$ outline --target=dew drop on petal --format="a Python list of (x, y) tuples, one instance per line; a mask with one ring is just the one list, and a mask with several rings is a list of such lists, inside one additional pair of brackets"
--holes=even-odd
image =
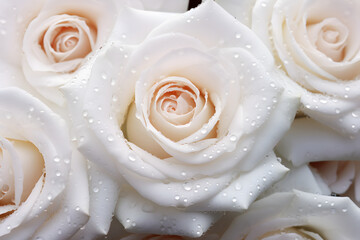
[(128, 159), (133, 162), (136, 161), (136, 155), (135, 157), (134, 153), (130, 153), (128, 156)]
[(114, 141), (114, 136), (112, 135), (108, 135), (107, 138), (108, 141), (110, 142)]
[(230, 137), (230, 141), (233, 142), (234, 142), (238, 139), (237, 138), (235, 135), (231, 135)]
[(183, 184), (183, 186), (184, 190), (189, 191), (193, 188), (192, 187), (190, 183), (186, 182)]

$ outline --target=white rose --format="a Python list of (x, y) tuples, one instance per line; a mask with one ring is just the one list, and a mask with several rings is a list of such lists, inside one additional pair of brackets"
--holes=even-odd
[(260, 37), (275, 54), (281, 67), (303, 92), (301, 99), (302, 106), (301, 110), (310, 117), (347, 135), (355, 135), (360, 130), (360, 79), (359, 81), (360, 71), (359, 31), (357, 25), (359, 21), (360, 5), (359, 1), (325, 0), (300, 0), (296, 1), (290, 0), (250, 0), (237, 4), (231, 0), (218, 0), (226, 6), (241, 21), (246, 22)]
[[(91, 160), (108, 171), (112, 176), (124, 178), (129, 185), (124, 184), (115, 215), (126, 229), (133, 232), (145, 232), (196, 237), (202, 235), (217, 218), (219, 211), (241, 211), (247, 208), (261, 193), (285, 174), (286, 170), (277, 160), (271, 150), (289, 127), (297, 108), (298, 100), (279, 86), (278, 81), (282, 76), (278, 73), (271, 55), (255, 35), (245, 26), (237, 22), (213, 1), (208, 1), (195, 9), (168, 21), (147, 32), (124, 32), (138, 44), (127, 45), (115, 42), (103, 48), (92, 65), (79, 72), (76, 79), (66, 86), (65, 90), (77, 136), (80, 151)], [(135, 24), (141, 24), (143, 19), (140, 15)]]
[(353, 223), (360, 222), (360, 209), (348, 198), (332, 197), (313, 194), (297, 191), (294, 192), (276, 193), (252, 204), (250, 208), (243, 214), (236, 218), (221, 238), (223, 240), (231, 240), (235, 239), (250, 240), (277, 240), (281, 239), (318, 240), (335, 240), (339, 239), (350, 240), (355, 239), (359, 236), (360, 232), (358, 225)]
[(2, 51), (1, 58), (8, 62), (15, 64), (22, 64), (23, 71), (26, 79), (40, 94), (51, 101), (61, 105), (65, 101), (58, 89), (72, 78), (77, 69), (88, 59), (92, 52), (98, 49), (108, 38), (116, 21), (117, 9), (114, 3), (110, 0), (102, 1), (71, 0), (59, 1), (52, 0), (42, 1), (28, 1), (20, 0), (18, 1), (5, 1), (1, 3), (1, 10), (3, 30), (6, 34), (2, 36), (2, 48), (9, 48)]
[[(0, 185), (1, 192), (0, 197), (1, 220), (0, 227), (0, 239), (68, 239), (77, 232), (79, 228), (85, 224), (88, 219), (88, 197), (86, 166), (76, 154), (72, 154), (68, 131), (64, 122), (41, 102), (25, 92), (15, 88), (0, 89), (0, 159), (1, 165), (0, 174), (1, 178)], [(76, 172), (73, 176), (70, 171)]]

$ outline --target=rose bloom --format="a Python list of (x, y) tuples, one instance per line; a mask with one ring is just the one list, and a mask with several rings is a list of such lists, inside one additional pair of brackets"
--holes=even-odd
[(64, 103), (64, 98), (58, 89), (72, 78), (74, 73), (83, 63), (89, 59), (90, 55), (102, 45), (109, 38), (116, 20), (117, 8), (113, 2), (109, 0), (103, 1), (68, 0), (62, 1), (48, 0), (44, 1), (20, 1), (3, 1), (1, 4), (1, 10), (3, 35), (1, 40), (2, 44), (2, 52), (1, 57), (5, 62), (21, 66), (26, 80), (37, 91), (47, 99), (60, 105)]
[[(1, 239), (68, 239), (77, 232), (79, 228), (85, 224), (88, 219), (88, 197), (86, 167), (79, 159), (79, 157), (73, 154), (65, 122), (42, 103), (24, 91), (14, 88), (5, 88), (0, 90), (0, 159), (1, 163), (0, 176), (0, 202), (1, 214), (0, 233)], [(76, 172), (76, 176), (70, 174), (70, 171)]]
[(250, 208), (243, 214), (235, 218), (233, 222), (221, 238), (223, 240), (231, 240), (235, 239), (248, 240), (277, 240), (281, 239), (316, 240), (335, 240), (340, 239), (349, 240), (356, 239), (359, 235), (360, 231), (356, 223), (360, 221), (360, 209), (348, 198), (324, 196), (297, 191), (294, 192), (276, 193), (260, 200), (252, 204)]
[[(120, 195), (115, 215), (128, 231), (137, 232), (196, 237), (201, 236), (220, 215), (222, 211), (243, 211), (266, 189), (283, 176), (287, 169), (279, 163), (272, 149), (289, 127), (297, 108), (298, 100), (291, 92), (286, 91), (277, 83), (282, 76), (276, 68), (271, 54), (258, 38), (245, 26), (237, 22), (213, 1), (207, 1), (197, 8), (177, 17), (173, 17), (153, 29), (141, 29), (121, 33), (137, 44), (111, 43), (103, 47), (92, 64), (86, 65), (64, 89), (80, 150), (88, 159), (99, 165), (122, 184)], [(140, 15), (133, 21), (140, 25), (143, 19)]]
[(278, 60), (278, 64), (297, 85), (292, 86), (302, 92), (301, 101), (302, 105), (301, 110), (310, 117), (348, 136), (356, 135), (360, 128), (360, 120), (359, 116), (360, 110), (360, 69), (360, 61), (359, 30), (356, 24), (359, 20), (360, 3), (356, 1), (328, 0), (296, 0), (271, 0), (245, 1), (217, 0), (242, 22), (247, 23), (267, 45), (273, 52)]

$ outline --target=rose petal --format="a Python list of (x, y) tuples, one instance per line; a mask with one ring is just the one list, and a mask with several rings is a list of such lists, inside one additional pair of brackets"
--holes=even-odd
[(322, 179), (320, 176), (312, 172), (308, 165), (303, 165), (299, 167), (288, 167), (291, 169), (287, 172), (286, 176), (272, 186), (267, 190), (265, 194), (268, 195), (278, 192), (289, 192), (295, 189), (301, 191), (318, 194), (320, 193), (326, 195), (330, 195), (331, 191), (326, 183)]
[(276, 149), (279, 154), (292, 162), (295, 166), (299, 166), (305, 163), (316, 161), (347, 160), (355, 160), (359, 159), (360, 154), (358, 146), (360, 138), (350, 139), (341, 135), (330, 129), (321, 125), (313, 120), (305, 118), (301, 118), (295, 120), (291, 128), (277, 146)]
[[(15, 88), (0, 89), (0, 118), (1, 126), (6, 126), (6, 129), (0, 128), (1, 137), (9, 138), (13, 138), (20, 135), (22, 139), (26, 139), (35, 145), (44, 158), (45, 164), (46, 180), (42, 188), (42, 178), (40, 184), (41, 193), (33, 200), (28, 200), (19, 207), (24, 206), (25, 210), (30, 212), (19, 213), (16, 217), (16, 223), (12, 219), (13, 214), (5, 219), (10, 223), (1, 226), (5, 229), (0, 231), (6, 234), (5, 226), (10, 225), (10, 229), (18, 226), (19, 222), (23, 221), (25, 217), (30, 219), (39, 214), (50, 205), (49, 196), (56, 198), (63, 190), (68, 177), (70, 167), (67, 163), (71, 160), (69, 141), (69, 137), (66, 128), (65, 123), (47, 107), (41, 102), (25, 92)], [(29, 201), (34, 201), (26, 209), (24, 204)], [(37, 192), (33, 190), (34, 194)]]
[[(22, 203), (15, 212), (16, 214), (12, 214), (5, 218), (3, 223), (0, 226), (0, 236), (5, 239), (17, 238), (19, 235), (19, 238), (27, 238), (33, 234), (36, 230), (47, 218), (42, 217), (36, 218), (29, 224), (29, 222), (26, 222), (28, 215), (32, 210), (41, 192), (43, 186), (44, 176), (42, 175), (34, 187), (26, 202)], [(21, 224), (21, 228), (19, 227)], [(11, 230), (11, 234), (9, 234)]]
[(171, 12), (177, 12), (181, 13), (186, 11), (188, 7), (189, 0), (134, 0), (130, 1), (128, 1), (130, 6), (135, 7), (141, 9), (152, 11)]
[[(64, 193), (61, 197), (60, 206), (56, 211), (52, 213), (50, 218), (40, 227), (38, 228), (34, 237), (42, 239), (55, 239), (61, 236), (61, 238), (69, 238), (78, 231), (79, 227), (82, 227), (88, 220), (89, 216), (89, 197), (88, 184), (86, 170), (86, 162), (79, 153), (74, 152), (71, 162), (71, 170), (77, 174), (72, 174), (69, 176), (69, 180)], [(49, 201), (53, 201), (53, 196), (48, 194), (47, 199)]]
[(252, 9), (256, 0), (245, 0), (241, 1), (233, 0), (216, 0), (217, 3), (221, 6), (233, 16), (241, 22), (247, 26), (251, 26), (253, 20), (251, 16), (252, 12)]
[(288, 170), (278, 162), (274, 153), (270, 153), (259, 166), (256, 166), (252, 171), (246, 172), (241, 172), (237, 178), (233, 180), (231, 184), (215, 195), (208, 200), (192, 206), (188, 209), (197, 210), (210, 211), (214, 209), (218, 211), (242, 211), (248, 208), (252, 202), (262, 194), (264, 190), (268, 188), (283, 177)]
[(287, 227), (310, 227), (312, 232), (317, 233), (327, 239), (331, 240), (345, 237), (351, 239), (359, 234), (359, 230), (353, 223), (359, 221), (359, 209), (349, 198), (331, 197), (297, 191), (285, 193), (277, 193), (269, 196), (254, 203), (246, 213), (237, 217), (222, 237), (224, 240), (237, 238), (254, 239), (267, 232), (283, 229)]
[(124, 191), (119, 200), (116, 211), (116, 216), (123, 225), (127, 231), (142, 233), (150, 233), (170, 235), (179, 235), (193, 237), (199, 237), (219, 218), (220, 214), (216, 213), (188, 212), (173, 208), (168, 208), (159, 206), (141, 197), (132, 191)]
[[(273, 58), (270, 52), (266, 51), (262, 42), (247, 27), (235, 20), (223, 9), (212, 1), (205, 1), (200, 8), (193, 9), (183, 14), (178, 18), (168, 22), (158, 28), (154, 29), (148, 37), (150, 38), (164, 34), (174, 32), (188, 35), (200, 40), (207, 48), (218, 47), (227, 48), (225, 47), (235, 48), (239, 47), (242, 48), (246, 47), (249, 52), (257, 59), (261, 59), (262, 64), (267, 68), (268, 67), (273, 68)], [(190, 22), (192, 28), (188, 27)], [(213, 26), (210, 28), (203, 26)], [(226, 24), (226, 28), (222, 27)]]
[(31, 2), (24, 0), (16, 0), (14, 1), (3, 1), (1, 5), (0, 14), (0, 44), (1, 60), (3, 60), (10, 64), (14, 64), (18, 65), (21, 61), (22, 55), (21, 47), (25, 30), (30, 21), (36, 16), (42, 7), (44, 0), (36, 0)]
[(82, 239), (90, 239), (95, 237), (99, 237), (103, 236), (107, 234), (109, 230), (119, 193), (119, 184), (107, 175), (102, 172), (96, 165), (89, 163), (89, 167), (90, 184), (89, 188), (90, 194), (90, 207), (89, 212), (90, 218), (88, 222), (77, 233), (71, 240)]

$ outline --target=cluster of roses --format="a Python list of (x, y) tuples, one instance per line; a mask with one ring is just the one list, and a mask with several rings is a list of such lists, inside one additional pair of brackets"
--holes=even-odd
[(360, 1), (354, 0), (208, 0), (187, 11), (188, 0), (61, 0), (2, 0), (0, 7), (0, 239), (64, 239), (221, 239), (272, 240), (276, 239), (353, 240), (360, 236), (360, 168), (360, 51)]

